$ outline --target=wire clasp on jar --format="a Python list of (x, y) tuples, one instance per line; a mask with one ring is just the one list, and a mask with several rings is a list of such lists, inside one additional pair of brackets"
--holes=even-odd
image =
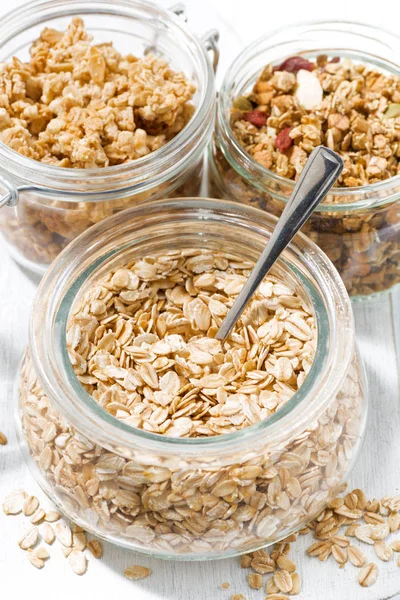
[(7, 179), (0, 174), (0, 184), (6, 188), (6, 192), (0, 199), (0, 209), (4, 206), (13, 207), (18, 203), (19, 198), (18, 189)]

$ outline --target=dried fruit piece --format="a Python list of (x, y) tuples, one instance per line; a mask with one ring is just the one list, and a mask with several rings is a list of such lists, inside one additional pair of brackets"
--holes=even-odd
[(285, 71), (296, 74), (301, 70), (313, 71), (315, 65), (311, 62), (304, 58), (300, 56), (294, 56), (288, 58), (278, 67), (274, 68), (274, 70), (281, 71)]
[(17, 490), (6, 497), (4, 501), (2, 506), (3, 510), (6, 515), (14, 515), (18, 514), (22, 511), (24, 502), (27, 496), (26, 492), (22, 490)]
[(316, 108), (321, 104), (323, 97), (323, 90), (320, 82), (317, 76), (307, 70), (301, 69), (297, 74), (297, 86), (295, 95), (301, 107), (310, 111)]
[(293, 129), (290, 127), (286, 127), (280, 131), (275, 140), (275, 145), (278, 150), (283, 154), (287, 150), (293, 145), (293, 140), (290, 136), (290, 131)]
[(260, 128), (266, 125), (267, 119), (267, 115), (263, 112), (259, 110), (252, 110), (252, 111), (244, 113), (242, 117), (242, 119), (249, 122), (253, 125), (258, 128)]
[(98, 559), (102, 556), (102, 546), (100, 541), (96, 540), (91, 540), (87, 543), (87, 547), (94, 557)]
[(7, 443), (7, 437), (3, 434), (5, 433), (0, 432), (0, 445), (6, 445)]
[(22, 509), (25, 516), (29, 516), (33, 515), (38, 508), (39, 507), (39, 503), (38, 499), (34, 496), (28, 496), (24, 501)]
[(124, 570), (124, 576), (131, 580), (137, 580), (142, 579), (147, 577), (151, 574), (151, 570), (149, 568), (138, 565), (133, 565)]
[(341, 59), (339, 59), (341, 58), (337, 56), (335, 57), (334, 57), (328, 61), (328, 62), (332, 64), (337, 63), (339, 63)]
[(86, 572), (87, 566), (87, 560), (83, 552), (78, 550), (72, 550), (68, 557), (68, 562), (74, 572), (78, 575), (82, 575)]
[(358, 579), (359, 583), (362, 587), (368, 587), (372, 585), (376, 582), (378, 574), (378, 569), (375, 563), (369, 563), (361, 568)]
[(253, 106), (249, 99), (244, 96), (239, 96), (234, 100), (233, 105), (234, 108), (247, 112), (252, 110)]
[(400, 116), (400, 104), (398, 103), (393, 103), (389, 104), (384, 114), (385, 119), (386, 118), (395, 118)]

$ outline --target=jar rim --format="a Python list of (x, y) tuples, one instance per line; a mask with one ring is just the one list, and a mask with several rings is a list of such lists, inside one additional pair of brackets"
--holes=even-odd
[[(337, 27), (341, 30), (344, 26), (350, 29), (360, 27), (366, 30), (366, 34), (357, 32), (357, 34), (367, 38), (373, 35), (377, 37), (383, 33), (400, 43), (400, 37), (388, 29), (356, 21), (328, 19), (326, 20), (306, 20), (290, 26), (279, 27), (259, 37), (245, 48), (232, 62), (225, 75), (217, 101), (218, 127), (221, 126), (223, 140), (233, 147), (235, 152), (243, 162), (244, 168), (240, 172), (241, 176), (246, 177), (246, 171), (252, 170), (262, 178), (268, 177), (274, 184), (284, 186), (291, 190), (295, 187), (296, 181), (282, 176), (265, 167), (253, 159), (249, 153), (241, 146), (233, 134), (228, 116), (230, 107), (226, 103), (228, 92), (238, 72), (246, 62), (259, 53), (259, 47), (266, 43), (270, 38), (284, 33), (289, 41), (291, 31), (303, 28), (317, 28), (322, 26)], [(367, 197), (349, 202), (335, 202), (328, 204), (324, 203), (317, 207), (318, 212), (334, 211), (338, 212), (368, 208), (400, 199), (400, 174), (387, 179), (370, 184), (354, 187), (333, 187), (328, 194), (334, 198), (343, 196), (354, 197), (363, 195)], [(363, 56), (369, 56), (372, 64), (377, 64), (396, 74), (400, 77), (400, 64), (396, 64), (386, 59), (362, 52)], [(222, 148), (223, 154), (233, 168), (237, 169), (228, 151)], [(391, 197), (371, 198), (371, 196), (393, 191)], [(285, 202), (289, 199), (279, 194), (279, 199)], [(307, 54), (306, 50), (296, 53), (303, 55)], [(263, 52), (268, 51), (269, 47), (263, 48)], [(321, 53), (324, 49), (329, 50), (329, 48), (321, 48)], [(354, 55), (359, 53), (351, 51)], [(391, 189), (398, 186), (395, 191)]]
[[(149, 448), (161, 448), (169, 452), (195, 452), (200, 449), (207, 453), (220, 449), (224, 451), (238, 444), (249, 444), (260, 436), (280, 437), (286, 426), (302, 428), (331, 401), (333, 393), (339, 390), (350, 364), (354, 346), (354, 327), (350, 301), (342, 281), (330, 261), (318, 247), (302, 234), (297, 235), (285, 258), (288, 265), (300, 265), (312, 285), (314, 279), (322, 289), (316, 293), (325, 305), (319, 307), (313, 302), (319, 328), (317, 350), (320, 354), (321, 364), (313, 363), (314, 372), (287, 403), (270, 418), (233, 433), (207, 438), (170, 438), (129, 426), (109, 414), (95, 402), (78, 381), (70, 364), (66, 365), (65, 329), (70, 309), (79, 290), (92, 271), (126, 247), (128, 236), (130, 246), (140, 244), (130, 224), (141, 223), (141, 235), (145, 236), (143, 219), (157, 223), (175, 219), (193, 218), (205, 225), (215, 219), (226, 227), (239, 226), (248, 236), (257, 231), (265, 237), (267, 231), (271, 232), (277, 219), (257, 209), (219, 200), (196, 198), (147, 202), (108, 218), (81, 234), (54, 261), (42, 281), (37, 292), (30, 323), (29, 346), (36, 374), (46, 394), (73, 425), (85, 435), (89, 429), (95, 440), (104, 445), (125, 442), (128, 446), (139, 442)], [(120, 238), (120, 248), (112, 250), (117, 234)], [(104, 237), (105, 233), (112, 237), (111, 242)], [(324, 323), (323, 310), (327, 314)], [(309, 410), (303, 410), (306, 403)]]
[[(119, 190), (133, 189), (137, 185), (149, 187), (156, 185), (157, 174), (163, 179), (185, 166), (189, 152), (193, 153), (207, 136), (215, 102), (215, 91), (214, 72), (205, 47), (201, 40), (189, 30), (181, 18), (172, 12), (147, 1), (139, 0), (71, 0), (67, 3), (62, 3), (58, 0), (35, 0), (8, 12), (0, 22), (0, 51), (10, 39), (34, 25), (43, 24), (55, 17), (81, 15), (106, 14), (110, 13), (127, 19), (134, 18), (137, 13), (151, 14), (153, 20), (161, 20), (169, 26), (174, 34), (174, 39), (184, 42), (187, 54), (196, 59), (194, 66), (197, 70), (200, 79), (198, 103), (190, 120), (180, 132), (163, 146), (147, 155), (120, 165), (114, 165), (101, 168), (85, 168), (61, 167), (44, 163), (23, 155), (0, 142), (0, 169), (26, 184), (19, 189), (37, 189), (62, 190), (66, 195), (98, 193), (100, 187), (104, 187), (104, 179), (108, 178), (107, 187), (115, 187), (121, 179)], [(83, 191), (77, 190), (71, 191), (71, 185), (84, 184)]]

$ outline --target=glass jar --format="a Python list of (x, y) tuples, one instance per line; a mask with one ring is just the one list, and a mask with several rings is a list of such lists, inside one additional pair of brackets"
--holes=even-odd
[[(230, 110), (234, 99), (249, 92), (266, 63), (281, 64), (286, 57), (298, 55), (311, 59), (320, 54), (350, 58), (354, 61), (370, 64), (377, 69), (400, 76), (400, 38), (377, 27), (355, 23), (331, 22), (314, 22), (284, 28), (257, 40), (241, 53), (228, 70), (218, 97), (216, 134), (209, 152), (210, 195), (250, 204), (276, 215), (280, 214), (296, 182), (278, 175), (255, 161), (240, 145), (233, 135), (230, 124)], [(362, 187), (346, 188), (333, 188), (302, 230), (328, 255), (338, 270), (351, 296), (364, 299), (374, 294), (388, 290), (400, 282), (400, 176)]]
[[(45, 26), (64, 30), (74, 16), (83, 17), (88, 32), (99, 42), (112, 42), (119, 51), (142, 56), (150, 51), (166, 59), (175, 70), (183, 71), (197, 88), (193, 99), (196, 109), (187, 126), (165, 146), (145, 156), (125, 164), (95, 169), (80, 169), (55, 167), (27, 158), (0, 142), (0, 188), (4, 196), (0, 204), (8, 202), (8, 207), (0, 210), (0, 227), (11, 254), (19, 263), (40, 274), (44, 273), (48, 266), (61, 250), (75, 237), (93, 224), (120, 210), (149, 198), (198, 195), (201, 184), (204, 150), (213, 131), (215, 94), (213, 67), (208, 56), (209, 49), (214, 53), (214, 68), (218, 58), (216, 43), (218, 35), (214, 29), (200, 41), (187, 28), (183, 20), (177, 15), (140, 0), (72, 0), (62, 4), (57, 0), (39, 0), (14, 10), (2, 19), (0, 26), (0, 61), (8, 61), (15, 55), (25, 61), (28, 57), (28, 49)], [(180, 6), (174, 9), (181, 15), (182, 10)]]
[[(337, 273), (325, 255), (303, 235), (298, 236), (275, 266), (275, 274), (286, 279), (311, 307), (317, 321), (318, 337), (315, 360), (303, 385), (287, 403), (270, 418), (238, 432), (207, 438), (171, 438), (131, 427), (106, 412), (87, 394), (73, 372), (66, 349), (66, 324), (72, 307), (93, 283), (110, 270), (143, 256), (162, 254), (177, 248), (200, 248), (228, 252), (247, 260), (256, 260), (276, 224), (276, 219), (255, 209), (216, 200), (190, 198), (146, 203), (115, 215), (89, 229), (66, 248), (49, 269), (38, 290), (31, 319), (29, 345), (21, 367), (17, 388), (19, 438), (27, 461), (35, 477), (61, 511), (86, 530), (121, 546), (166, 558), (201, 559), (224, 557), (243, 553), (280, 540), (316, 516), (336, 493), (354, 464), (363, 438), (367, 412), (365, 383), (355, 344), (353, 319), (349, 298)], [(233, 480), (235, 489), (222, 495), (221, 481)]]

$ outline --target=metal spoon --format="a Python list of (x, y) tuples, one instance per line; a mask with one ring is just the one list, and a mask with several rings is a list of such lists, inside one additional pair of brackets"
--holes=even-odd
[(253, 270), (223, 322), (216, 335), (217, 339), (224, 341), (241, 315), (256, 290), (273, 265), (298, 231), (308, 219), (314, 210), (338, 178), (343, 168), (343, 161), (335, 152), (323, 146), (318, 146), (311, 154), (308, 159), (280, 218), (267, 244)]

